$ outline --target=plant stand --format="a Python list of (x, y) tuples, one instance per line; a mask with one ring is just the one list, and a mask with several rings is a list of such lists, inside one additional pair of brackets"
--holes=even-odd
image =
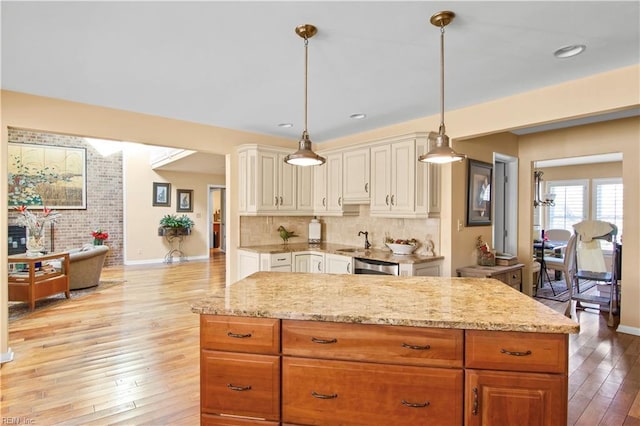
[(191, 235), (191, 228), (180, 228), (160, 227), (158, 230), (158, 235), (163, 236), (170, 246), (170, 249), (164, 257), (164, 263), (170, 264), (173, 263), (174, 256), (178, 256), (179, 262), (185, 262), (187, 259), (182, 249), (182, 244), (185, 236)]

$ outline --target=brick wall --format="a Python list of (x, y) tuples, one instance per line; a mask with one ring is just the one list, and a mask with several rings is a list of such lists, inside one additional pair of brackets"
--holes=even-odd
[[(81, 137), (54, 134), (13, 128), (9, 128), (7, 140), (11, 143), (21, 143), (86, 148), (86, 209), (80, 210), (62, 209), (58, 210), (62, 215), (54, 226), (53, 242), (55, 251), (60, 251), (77, 247), (93, 241), (91, 234), (93, 230), (100, 228), (109, 234), (109, 239), (105, 242), (111, 249), (105, 262), (105, 266), (123, 264), (123, 162), (122, 151), (104, 157)], [(9, 210), (9, 224), (15, 223), (16, 212)], [(50, 249), (50, 235), (47, 231), (46, 242), (47, 248)]]

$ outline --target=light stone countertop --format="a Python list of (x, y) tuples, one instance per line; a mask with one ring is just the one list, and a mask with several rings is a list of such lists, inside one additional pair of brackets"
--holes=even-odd
[[(244, 250), (262, 254), (270, 254), (311, 251), (335, 254), (339, 255), (377, 260), (397, 263), (402, 264), (416, 264), (437, 261), (445, 258), (442, 256), (431, 256), (414, 254), (408, 255), (395, 255), (388, 249), (365, 249), (361, 247), (337, 244), (323, 243), (318, 244), (300, 243), (291, 243), (287, 244), (279, 244), (248, 246), (242, 246), (237, 249)], [(340, 251), (345, 249), (355, 249), (358, 251)]]
[(579, 333), (579, 324), (524, 294), (497, 280), (484, 278), (379, 276), (365, 275), (257, 272), (192, 304), (193, 313), (269, 318), (425, 327), (551, 333)]

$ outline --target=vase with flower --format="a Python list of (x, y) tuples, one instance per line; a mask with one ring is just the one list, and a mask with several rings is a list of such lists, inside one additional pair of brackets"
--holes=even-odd
[(92, 232), (93, 239), (94, 237), (93, 244), (97, 246), (99, 245), (103, 245), (105, 240), (107, 240), (109, 236), (108, 233), (100, 229), (98, 229)]
[(477, 257), (477, 261), (478, 265), (485, 266), (495, 266), (496, 264), (495, 254), (490, 249), (488, 244), (482, 240), (482, 236), (478, 236), (476, 242)]
[(27, 228), (27, 238), (26, 242), (27, 256), (32, 257), (39, 256), (45, 249), (45, 225), (48, 223), (54, 223), (60, 217), (60, 213), (57, 212), (46, 207), (43, 207), (43, 212), (40, 216), (29, 210), (26, 206), (23, 205), (15, 208), (20, 214), (17, 220), (17, 225)]

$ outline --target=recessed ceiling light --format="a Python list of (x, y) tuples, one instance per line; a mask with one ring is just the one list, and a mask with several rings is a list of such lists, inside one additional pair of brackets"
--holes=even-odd
[(554, 56), (558, 58), (568, 58), (576, 56), (582, 53), (586, 49), (586, 45), (579, 44), (577, 45), (570, 45), (563, 47), (559, 49), (554, 52)]
[(366, 114), (362, 113), (354, 113), (349, 116), (349, 118), (354, 119), (363, 119), (367, 117)]
[(289, 128), (293, 127), (293, 124), (291, 123), (281, 123), (277, 125), (278, 127), (285, 128)]

